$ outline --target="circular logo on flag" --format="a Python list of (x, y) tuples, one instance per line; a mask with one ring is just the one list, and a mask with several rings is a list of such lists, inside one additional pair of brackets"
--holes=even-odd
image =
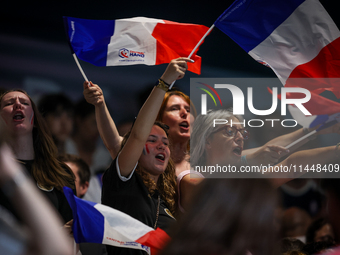
[(128, 58), (129, 56), (129, 50), (125, 48), (123, 48), (119, 50), (119, 57), (124, 58)]

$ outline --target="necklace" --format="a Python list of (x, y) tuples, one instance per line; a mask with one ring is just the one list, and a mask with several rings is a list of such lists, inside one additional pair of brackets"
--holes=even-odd
[(154, 229), (156, 229), (156, 227), (158, 220), (159, 216), (160, 204), (160, 194), (158, 194), (158, 203), (156, 216), (156, 220), (154, 225)]

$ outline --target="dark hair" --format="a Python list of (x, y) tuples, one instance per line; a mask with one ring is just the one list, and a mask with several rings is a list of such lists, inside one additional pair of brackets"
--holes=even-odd
[[(156, 184), (150, 177), (149, 173), (143, 169), (143, 167), (139, 164), (137, 165), (136, 172), (138, 174), (142, 177), (143, 181), (147, 188), (150, 194), (153, 194), (156, 189), (158, 190), (162, 198), (166, 203), (168, 207), (172, 214), (176, 214), (177, 202), (176, 181), (175, 168), (174, 163), (170, 157), (168, 164), (164, 172), (160, 176)], [(169, 126), (157, 121), (153, 124), (163, 129), (168, 137), (168, 132)], [(121, 144), (121, 150), (125, 144), (131, 133), (132, 127), (129, 132), (125, 134)]]
[[(321, 180), (321, 188), (326, 191), (332, 192), (335, 196), (338, 201), (340, 202), (340, 179), (338, 178), (326, 178)], [(339, 159), (337, 157), (337, 163), (339, 163)]]
[(67, 163), (65, 162), (69, 162), (73, 163), (78, 166), (79, 170), (78, 173), (80, 181), (80, 184), (85, 184), (85, 183), (90, 181), (91, 174), (90, 169), (88, 165), (83, 159), (76, 155), (72, 154), (61, 154), (63, 155), (59, 155), (58, 159), (62, 162)]
[(334, 243), (329, 241), (320, 241), (318, 242), (314, 242), (308, 243), (303, 247), (302, 252), (306, 253), (307, 254), (318, 254), (318, 253), (326, 250), (330, 248), (334, 247)]
[(232, 179), (223, 178), (219, 179), (205, 179), (200, 183), (187, 212), (179, 220), (170, 232), (171, 240), (161, 253), (163, 255), (184, 255), (199, 254), (203, 255), (218, 254), (225, 254), (234, 255), (245, 254), (248, 250), (253, 254), (267, 255), (272, 254), (274, 241), (276, 236), (274, 222), (274, 210), (276, 206), (276, 193), (267, 179)]
[(80, 117), (78, 118), (83, 119), (90, 115), (95, 113), (95, 106), (89, 103), (84, 99), (86, 98), (83, 98), (77, 102), (75, 106), (75, 117)]
[(8, 130), (6, 129), (6, 125), (3, 119), (0, 116), (0, 146), (1, 146), (8, 141)]
[(9, 90), (0, 96), (0, 105), (2, 100), (5, 95), (11, 92), (20, 92), (27, 96), (31, 103), (34, 114), (34, 125), (32, 134), (33, 138), (34, 160), (32, 167), (32, 174), (34, 178), (40, 186), (46, 188), (55, 187), (60, 191), (65, 185), (73, 189), (74, 189), (74, 180), (75, 178), (72, 172), (73, 171), (69, 172), (64, 169), (68, 169), (67, 165), (57, 160), (57, 156), (58, 152), (53, 140), (46, 126), (46, 124), (33, 101), (26, 91), (19, 89), (15, 89), (13, 90)]
[(59, 115), (60, 113), (65, 111), (70, 113), (73, 114), (74, 110), (74, 105), (72, 101), (65, 95), (62, 93), (58, 94), (51, 94), (43, 96), (39, 101), (38, 105), (38, 109), (42, 115), (44, 117), (45, 117), (50, 114)]
[(325, 218), (321, 218), (314, 220), (310, 225), (307, 230), (306, 237), (306, 241), (307, 245), (309, 243), (316, 242), (314, 241), (316, 233), (320, 229), (327, 224), (329, 224), (329, 221)]

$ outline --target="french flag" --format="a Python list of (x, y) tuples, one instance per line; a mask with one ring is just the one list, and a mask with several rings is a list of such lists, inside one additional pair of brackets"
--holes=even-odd
[[(140, 64), (151, 65), (157, 65), (170, 62), (173, 59), (180, 57), (187, 57), (208, 29), (206, 26), (193, 24), (179, 23), (165, 20), (141, 17), (112, 20), (93, 20), (68, 17), (63, 17), (66, 30), (72, 48), (78, 58), (91, 63), (97, 66), (107, 66), (130, 65)], [(195, 54), (197, 49), (192, 58), (196, 63), (188, 63), (188, 70), (200, 75), (201, 65), (201, 58)]]
[[(288, 109), (295, 120), (302, 126), (306, 128), (313, 128), (319, 125), (322, 125), (316, 130), (318, 131), (331, 126), (339, 122), (340, 122), (340, 103), (331, 100), (312, 92), (311, 93), (311, 99), (307, 102), (302, 105), (312, 114), (310, 116), (306, 116), (299, 108), (294, 105), (288, 105)], [(293, 99), (297, 99), (303, 97), (300, 93), (287, 93), (287, 98)]]
[[(285, 86), (296, 86), (303, 87), (318, 94), (326, 90), (332, 91), (340, 99), (340, 86), (339, 79), (331, 79), (334, 78), (340, 78), (340, 34), (339, 30), (329, 15), (318, 0), (236, 0), (213, 24), (226, 34), (238, 44), (256, 60), (261, 63), (271, 68)], [(316, 82), (312, 79), (305, 79), (300, 83), (290, 82), (290, 78), (318, 78)]]
[(64, 193), (73, 212), (73, 223), (72, 227), (74, 238), (76, 243), (99, 243), (124, 248), (128, 248), (144, 250), (149, 254), (157, 254), (165, 245), (170, 239), (170, 238), (162, 229), (158, 228), (155, 230), (139, 221), (124, 213), (110, 207), (92, 202), (80, 199), (75, 196), (70, 188), (64, 187)]

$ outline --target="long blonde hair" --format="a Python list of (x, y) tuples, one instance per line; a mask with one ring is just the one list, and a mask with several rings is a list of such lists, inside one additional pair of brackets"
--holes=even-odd
[[(38, 110), (35, 104), (29, 95), (24, 90), (18, 89), (13, 90), (9, 90), (4, 93), (0, 96), (0, 104), (5, 94), (12, 92), (20, 92), (26, 95), (29, 99), (31, 103), (34, 114), (34, 125), (32, 133), (33, 137), (34, 159), (32, 166), (32, 173), (33, 177), (41, 187), (49, 189), (49, 188), (54, 187), (62, 191), (63, 186), (67, 186), (73, 189), (76, 187), (74, 183), (75, 177), (73, 173), (67, 166), (67, 165), (57, 160), (58, 151), (48, 130), (45, 122)], [(64, 170), (68, 169), (69, 171)]]

